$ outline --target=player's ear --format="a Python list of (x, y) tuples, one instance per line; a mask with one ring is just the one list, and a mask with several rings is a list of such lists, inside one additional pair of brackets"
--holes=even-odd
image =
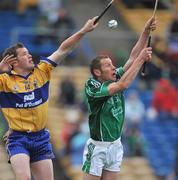
[(18, 65), (18, 60), (17, 60), (12, 63), (11, 64), (12, 67), (14, 67)]
[(98, 69), (94, 69), (94, 71), (93, 71), (96, 76), (99, 77), (101, 75), (101, 71)]

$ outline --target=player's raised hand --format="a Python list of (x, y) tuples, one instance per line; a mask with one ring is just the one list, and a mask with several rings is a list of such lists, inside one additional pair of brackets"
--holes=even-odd
[(150, 61), (152, 57), (152, 48), (150, 47), (146, 47), (148, 48), (145, 48), (141, 51), (139, 55), (139, 59), (147, 61)]
[(81, 30), (84, 34), (85, 33), (89, 32), (95, 29), (98, 24), (99, 23), (95, 23), (95, 21), (97, 18), (97, 16), (93, 18), (88, 20), (82, 28)]
[(14, 55), (6, 55), (2, 60), (0, 63), (0, 73), (4, 73), (8, 72), (12, 70), (12, 66), (17, 60), (16, 56), (15, 58)]
[(145, 31), (149, 31), (148, 32), (156, 30), (157, 25), (157, 21), (155, 17), (152, 16), (145, 24), (145, 28), (144, 26)]

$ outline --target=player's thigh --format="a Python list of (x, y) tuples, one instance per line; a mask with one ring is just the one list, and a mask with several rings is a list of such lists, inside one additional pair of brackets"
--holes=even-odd
[(13, 170), (15, 174), (16, 178), (16, 179), (20, 180), (22, 179), (26, 179), (30, 180), (31, 178), (30, 165), (29, 160), (29, 156), (25, 154), (21, 153), (19, 154), (18, 154), (11, 156), (10, 160), (12, 167)]
[(52, 160), (50, 159), (46, 159), (44, 160), (38, 161), (31, 164), (32, 173), (35, 178), (35, 180), (53, 180), (54, 178), (53, 171), (53, 167)]
[(101, 177), (92, 175), (90, 174), (84, 173), (83, 176), (83, 180), (100, 180)]
[(118, 180), (119, 174), (118, 172), (113, 172), (105, 170), (103, 170), (101, 178), (101, 180)]

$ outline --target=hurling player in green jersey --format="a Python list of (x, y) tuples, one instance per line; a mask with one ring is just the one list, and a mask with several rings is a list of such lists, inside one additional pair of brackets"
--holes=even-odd
[(118, 180), (118, 173), (120, 170), (123, 154), (123, 148), (120, 139), (122, 131), (124, 120), (124, 100), (123, 91), (128, 88), (138, 73), (144, 62), (151, 59), (152, 52), (152, 48), (147, 46), (149, 36), (151, 31), (156, 30), (156, 21), (154, 17), (151, 17), (145, 24), (143, 31), (140, 36), (130, 55), (129, 59), (123, 67), (117, 68), (114, 66), (111, 60), (108, 56), (103, 56), (101, 55), (97, 57), (91, 62), (90, 69), (92, 76), (91, 78), (87, 80), (85, 87), (85, 91), (87, 98), (89, 114), (89, 118), (90, 138), (87, 142), (84, 150), (83, 159), (83, 165), (82, 169), (84, 173), (83, 180)]

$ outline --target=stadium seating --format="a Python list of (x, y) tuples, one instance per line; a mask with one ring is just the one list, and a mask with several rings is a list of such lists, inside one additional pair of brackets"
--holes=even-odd
[(27, 9), (27, 8), (32, 7), (37, 7), (38, 1), (39, 0), (24, 0), (26, 1), (22, 0), (19, 0), (18, 5), (18, 11), (19, 13), (23, 13), (28, 10)]
[[(136, 32), (141, 32), (143, 28), (143, 26), (147, 19), (151, 17), (153, 13), (153, 9), (139, 8), (129, 9), (125, 7), (121, 0), (118, 0), (116, 4), (116, 7), (118, 10), (122, 15), (125, 21), (127, 22), (131, 29), (135, 31)], [(173, 13), (171, 10), (167, 9), (168, 10), (157, 10), (156, 16), (159, 21), (159, 25), (157, 29), (154, 33), (155, 34), (159, 35), (163, 35), (167, 30), (167, 26), (168, 26), (171, 20)]]
[[(125, 6), (122, 2), (122, 0), (117, 0), (119, 1), (116, 1), (115, 5), (118, 11), (122, 16), (124, 20), (128, 25), (130, 29), (138, 34), (143, 30), (143, 27), (146, 21), (151, 17), (153, 13), (153, 9), (141, 8), (142, 7), (130, 9)], [(152, 34), (153, 38), (154, 36), (161, 37), (161, 39), (158, 47), (156, 47), (160, 50), (165, 50), (166, 46), (167, 37), (167, 33), (170, 22), (171, 23), (174, 11), (173, 11), (170, 9), (158, 9), (156, 13), (156, 17), (158, 21), (158, 25), (156, 31), (155, 30)], [(153, 55), (154, 60), (153, 62), (155, 66), (160, 67), (161, 67), (162, 63), (162, 61), (155, 55)]]
[[(0, 11), (0, 22), (1, 20), (0, 29), (0, 39), (2, 43), (0, 45), (0, 52), (1, 52), (6, 48), (14, 41), (19, 41), (23, 40), (24, 45), (30, 41), (28, 40), (30, 37), (25, 39), (18, 36), (19, 37), (15, 36), (18, 34), (15, 34), (17, 29), (17, 24), (19, 28), (18, 30), (20, 30), (22, 28), (33, 27), (36, 22), (38, 16), (37, 15), (36, 11), (32, 10), (28, 10), (24, 15), (19, 15), (14, 11), (11, 10), (7, 11)], [(16, 39), (13, 39), (14, 38)]]
[(175, 148), (176, 144), (178, 141), (178, 134), (177, 136), (178, 128), (178, 123), (177, 121), (173, 119), (169, 119), (164, 121), (158, 120), (160, 119), (156, 119), (153, 121), (145, 120), (142, 125), (141, 129), (145, 139), (146, 147), (146, 155), (150, 163), (150, 164), (154, 170), (155, 174), (159, 176), (164, 176), (168, 175), (174, 171), (175, 161)]
[(0, 45), (0, 53), (11, 44), (18, 42), (16, 41), (22, 42), (29, 48), (31, 53), (34, 54), (39, 55), (37, 54), (43, 55), (48, 54), (54, 51), (57, 47), (58, 46), (54, 44), (56, 43), (49, 43), (47, 42), (44, 44), (39, 45), (35, 44), (34, 40), (36, 36), (35, 30), (34, 27), (36, 26), (39, 14), (36, 9), (27, 9), (23, 15), (18, 14), (14, 11), (11, 10), (7, 11), (0, 11), (0, 22), (1, 20), (0, 29), (0, 39), (2, 43)]
[[(64, 147), (64, 145), (60, 137), (60, 132), (65, 123), (66, 117), (66, 113), (68, 109), (64, 107), (59, 107), (58, 100), (59, 85), (62, 78), (66, 73), (70, 73), (73, 77), (74, 83), (76, 85), (77, 91), (80, 94), (83, 89), (85, 80), (87, 79), (89, 74), (89, 70), (88, 68), (80, 67), (73, 67), (72, 69), (68, 67), (64, 67), (55, 68), (52, 74), (52, 77), (50, 89), (49, 113), (48, 123), (47, 125), (49, 130), (50, 130), (52, 141), (54, 147), (56, 152), (60, 152)], [(79, 168), (77, 168), (71, 167), (71, 158), (70, 156), (66, 156), (61, 159), (63, 167), (65, 168), (67, 172), (72, 178), (74, 180), (79, 180), (80, 176), (78, 179), (76, 178), (81, 174), (81, 170), (79, 171), (78, 172)]]

